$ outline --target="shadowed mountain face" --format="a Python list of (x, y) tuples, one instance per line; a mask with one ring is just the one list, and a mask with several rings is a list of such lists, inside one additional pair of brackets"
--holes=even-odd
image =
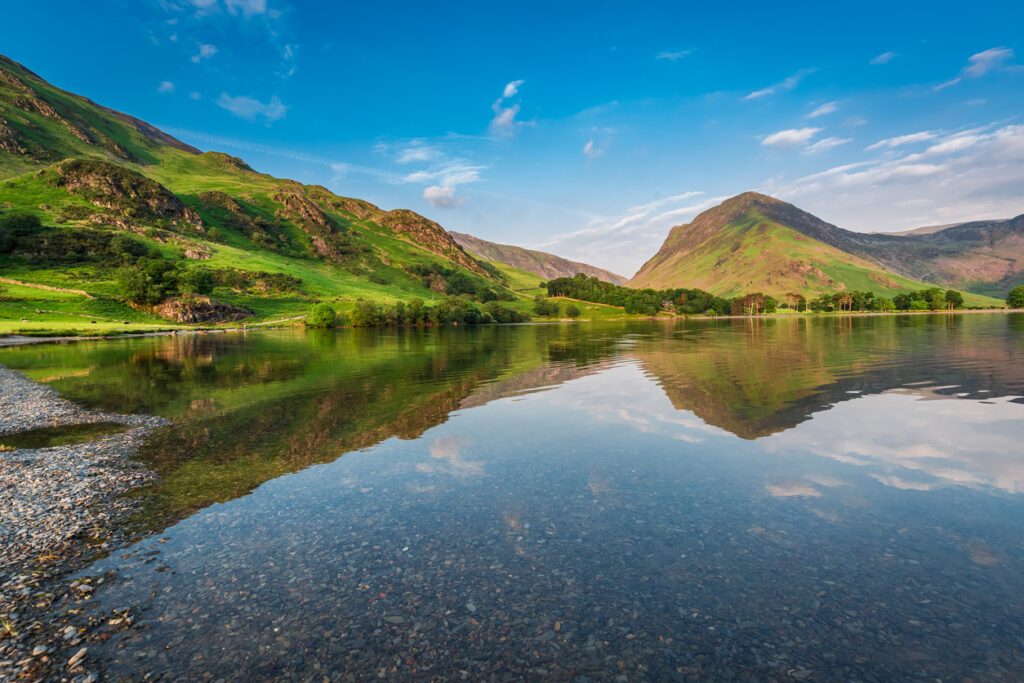
[(609, 271), (584, 263), (571, 261), (549, 253), (527, 249), (515, 246), (493, 243), (464, 233), (450, 232), (456, 242), (469, 252), (484, 260), (501, 262), (522, 270), (536, 274), (546, 279), (554, 279), (560, 277), (572, 277), (579, 272), (618, 285), (624, 284), (628, 279)]
[(957, 288), (998, 298), (1024, 278), (1021, 269), (1024, 262), (1024, 216), (1006, 221), (984, 221), (954, 225), (935, 232), (895, 235), (851, 232), (828, 223), (788, 203), (750, 191), (733, 198), (697, 216), (692, 222), (673, 228), (659, 252), (640, 269), (628, 284), (641, 287), (698, 286), (723, 296), (758, 290), (779, 295), (790, 291), (809, 294), (850, 290), (872, 290), (889, 296), (931, 284)]

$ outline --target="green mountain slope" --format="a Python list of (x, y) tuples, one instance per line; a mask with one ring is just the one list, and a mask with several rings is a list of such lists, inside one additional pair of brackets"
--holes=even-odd
[[(890, 271), (863, 257), (849, 253), (822, 239), (831, 230), (840, 230), (784, 202), (748, 191), (697, 216), (691, 223), (674, 227), (659, 251), (631, 279), (627, 286), (661, 288), (684, 286), (701, 288), (720, 296), (734, 296), (757, 290), (777, 297), (792, 292), (808, 296), (854, 290), (873, 291), (886, 297), (925, 288), (927, 284)], [(997, 302), (981, 297), (969, 297), (969, 304), (992, 305)]]
[(597, 267), (584, 263), (571, 261), (550, 253), (490, 242), (464, 233), (450, 232), (455, 241), (471, 254), (488, 261), (504, 263), (521, 270), (536, 274), (546, 279), (552, 279), (560, 277), (572, 277), (579, 272), (615, 284), (624, 284), (627, 278)]
[[(42, 225), (27, 236), (0, 236), (0, 276), (29, 287), (44, 286), (80, 290), (92, 298), (66, 294), (50, 301), (53, 311), (93, 317), (100, 321), (161, 322), (150, 310), (133, 310), (118, 300), (117, 272), (124, 263), (124, 248), (147, 251), (180, 269), (201, 268), (216, 275), (215, 299), (256, 313), (253, 320), (302, 315), (314, 300), (334, 300), (341, 309), (362, 297), (384, 302), (418, 297), (428, 301), (487, 289), (506, 293), (505, 280), (493, 267), (467, 254), (440, 225), (407, 209), (387, 211), (362, 200), (335, 195), (329, 190), (256, 172), (238, 158), (215, 152), (203, 153), (144, 122), (57, 88), (15, 62), (0, 56), (0, 213), (36, 215)], [(0, 291), (0, 317), (37, 319), (16, 296)]]

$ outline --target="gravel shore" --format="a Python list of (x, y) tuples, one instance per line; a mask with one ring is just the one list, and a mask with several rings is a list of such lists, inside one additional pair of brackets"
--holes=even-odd
[(85, 423), (108, 422), (127, 425), (126, 431), (84, 443), (47, 448), (0, 451), (0, 663), (0, 680), (22, 679), (99, 680), (87, 671), (89, 659), (80, 647), (79, 628), (68, 624), (92, 590), (88, 582), (68, 582), (63, 579), (97, 554), (108, 550), (117, 523), (131, 511), (134, 502), (122, 495), (152, 481), (153, 474), (129, 458), (153, 429), (170, 423), (165, 419), (147, 416), (111, 414), (84, 409), (60, 397), (54, 390), (0, 365), (0, 437), (36, 429)]

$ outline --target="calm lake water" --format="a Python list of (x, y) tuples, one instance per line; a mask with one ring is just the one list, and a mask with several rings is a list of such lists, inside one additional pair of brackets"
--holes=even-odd
[(167, 416), (175, 425), (157, 433), (140, 457), (161, 475), (160, 484), (144, 492), (134, 528), (159, 532), (88, 567), (88, 575), (109, 574), (96, 593), (93, 610), (131, 610), (138, 628), (113, 634), (98, 651), (114, 679), (140, 679), (149, 671), (172, 680), (518, 679), (621, 680), (1024, 680), (1024, 315), (980, 315), (513, 326), (434, 330), (275, 331), (182, 336), (2, 349), (0, 360), (91, 408)]

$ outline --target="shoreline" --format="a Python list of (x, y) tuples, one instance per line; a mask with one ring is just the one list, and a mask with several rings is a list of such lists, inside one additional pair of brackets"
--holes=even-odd
[[(696, 320), (822, 319), (829, 318), (940, 315), (997, 314), (1024, 313), (1024, 309), (966, 309), (935, 311), (865, 311), (818, 313), (777, 313), (760, 315), (674, 316), (646, 316), (611, 318), (598, 320), (565, 318), (546, 320), (533, 320), (519, 324), (592, 323), (634, 321), (661, 321), (672, 322)], [(300, 317), (291, 319), (252, 324), (246, 327), (188, 328), (178, 328), (134, 333), (130, 332), (113, 335), (26, 335), (12, 334), (0, 335), (0, 348), (40, 344), (124, 339), (195, 334), (242, 332), (261, 328), (294, 327), (299, 325), (282, 325), (281, 323), (297, 321)], [(331, 329), (350, 329), (354, 326), (346, 326)]]
[(93, 579), (69, 580), (70, 576), (101, 555), (111, 552), (129, 540), (117, 526), (137, 508), (137, 500), (124, 495), (155, 480), (155, 473), (131, 459), (151, 432), (171, 422), (163, 418), (143, 415), (126, 415), (88, 410), (62, 397), (52, 389), (0, 364), (0, 391), (5, 399), (0, 408), (0, 438), (43, 428), (94, 423), (117, 423), (129, 429), (81, 443), (43, 448), (18, 448), (0, 452), (0, 545), (5, 549), (0, 561), (0, 680), (38, 680), (64, 674), (77, 680), (99, 680), (88, 670), (89, 658), (83, 642), (88, 624), (82, 624), (79, 614), (91, 596)]

